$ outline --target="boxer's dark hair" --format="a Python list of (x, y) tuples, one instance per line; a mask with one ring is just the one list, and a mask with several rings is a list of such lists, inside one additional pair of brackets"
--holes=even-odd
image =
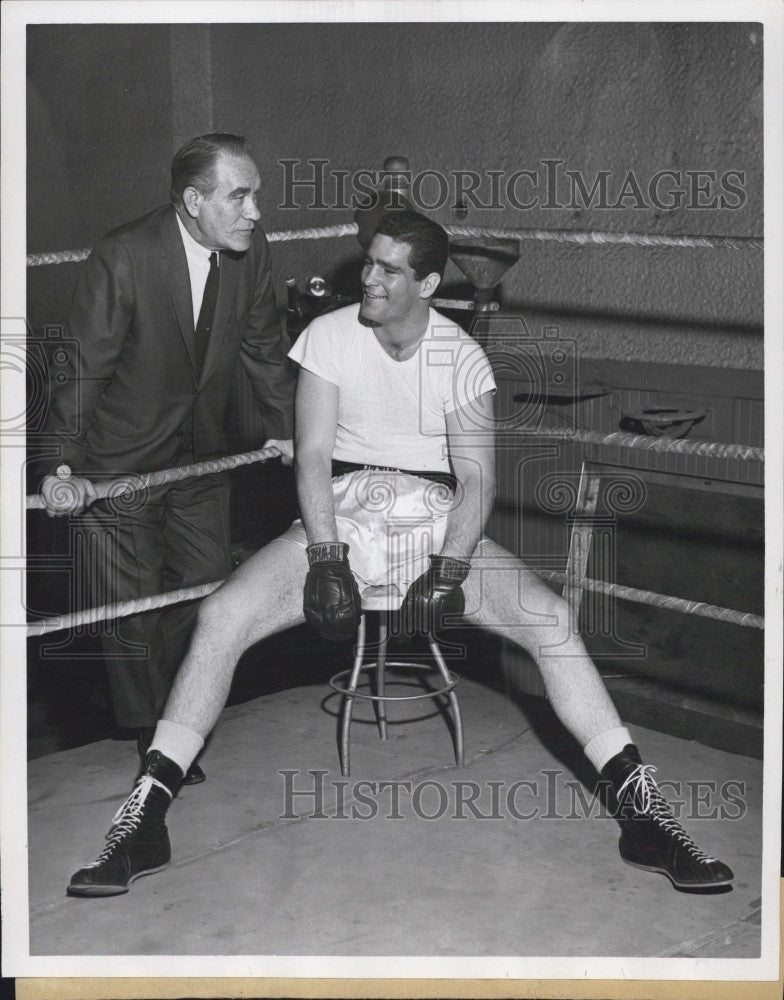
[(449, 240), (446, 232), (440, 225), (416, 211), (407, 209), (402, 211), (394, 211), (383, 216), (376, 229), (377, 234), (388, 236), (396, 242), (406, 243), (409, 247), (409, 263), (417, 281), (422, 281), (428, 274), (436, 272), (442, 279), (448, 258), (449, 248)]
[(244, 156), (253, 157), (246, 138), (226, 133), (212, 133), (191, 139), (178, 150), (173, 159), (171, 167), (171, 180), (170, 201), (175, 206), (181, 205), (184, 190), (188, 187), (193, 187), (208, 196), (216, 189), (215, 165), (221, 153), (239, 157)]

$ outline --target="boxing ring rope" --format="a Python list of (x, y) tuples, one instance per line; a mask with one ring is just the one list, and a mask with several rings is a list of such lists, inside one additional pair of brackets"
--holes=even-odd
[[(746, 461), (764, 462), (764, 449), (734, 444), (693, 441), (663, 437), (649, 438), (628, 434), (577, 430), (569, 428), (526, 428), (527, 432), (535, 436), (553, 437), (603, 445), (613, 445), (637, 449), (726, 458), (736, 458)], [(576, 579), (564, 573), (540, 569), (535, 571), (545, 580), (638, 603), (758, 629), (764, 629), (764, 619), (757, 615), (587, 578)], [(220, 586), (222, 580), (197, 587), (86, 610), (81, 612), (44, 619), (28, 626), (27, 636), (32, 637), (55, 631), (160, 608), (183, 601), (202, 598)], [(144, 475), (130, 475), (96, 486), (99, 496), (113, 498), (189, 477), (215, 473), (268, 459), (277, 453), (272, 449), (261, 449), (224, 458)], [(26, 497), (27, 509), (40, 509), (45, 506), (39, 494)], [(62, 487), (67, 491), (67, 480), (63, 480)]]
[(633, 602), (744, 626), (764, 630), (764, 618), (760, 616), (675, 597), (589, 578), (574, 578), (568, 574), (556, 571), (537, 569), (536, 574), (548, 581), (610, 596)]
[[(589, 578), (577, 580), (562, 572), (537, 569), (535, 573), (542, 578), (551, 582), (573, 586), (583, 590), (595, 592), (633, 602), (744, 626), (764, 630), (764, 619), (760, 616), (638, 589), (609, 583)], [(179, 590), (149, 597), (106, 605), (71, 614), (48, 618), (27, 626), (27, 637), (34, 637), (64, 629), (127, 616), (137, 613), (158, 609), (176, 603), (203, 598), (218, 588), (225, 581), (217, 581), (196, 587)]]
[[(679, 248), (763, 250), (764, 240), (758, 237), (736, 237), (651, 234), (553, 229), (517, 229), (486, 227), (469, 227), (445, 225), (444, 229), (451, 236), (528, 240), (583, 245), (614, 245)], [(266, 234), (269, 243), (342, 237), (357, 234), (358, 228), (355, 222), (327, 227), (272, 231)], [(89, 256), (90, 248), (36, 253), (27, 255), (26, 262), (28, 267), (80, 262)]]
[[(290, 230), (284, 230), (272, 231), (265, 234), (269, 243), (299, 240), (310, 240), (341, 237), (356, 234), (358, 230), (356, 223), (350, 223), (325, 227)], [(35, 253), (27, 255), (26, 261), (27, 267), (36, 267), (54, 264), (71, 263), (77, 263), (87, 258), (91, 251), (91, 247), (82, 249)]]
[(657, 437), (649, 437), (621, 432), (604, 432), (565, 427), (553, 428), (524, 428), (518, 429), (512, 428), (510, 432), (540, 437), (567, 440), (580, 443), (623, 447), (661, 453), (673, 453), (727, 459), (737, 459), (748, 461), (764, 462), (764, 449), (759, 447), (671, 438), (665, 436)]
[[(653, 438), (619, 432), (588, 431), (572, 428), (515, 427), (515, 433), (600, 445), (617, 446), (650, 451), (759, 462), (764, 462), (764, 448), (743, 445), (670, 438), (664, 436)], [(279, 453), (274, 449), (263, 449), (146, 474), (129, 474), (96, 486), (98, 498), (114, 498), (148, 488), (193, 477), (220, 472), (271, 458)], [(26, 509), (43, 509), (45, 504), (41, 494), (30, 494), (25, 499)], [(64, 503), (68, 498), (68, 481), (63, 479)]]
[[(756, 237), (695, 236), (549, 229), (519, 229), (454, 226), (445, 227), (449, 236), (527, 240), (583, 245), (609, 245), (710, 249), (763, 250), (764, 239)], [(607, 433), (569, 428), (523, 428), (511, 429), (517, 433), (597, 445), (614, 446), (649, 451), (764, 462), (764, 448), (662, 437), (647, 437), (619, 432)], [(538, 575), (548, 581), (625, 600), (753, 628), (764, 629), (764, 619), (760, 616), (588, 578), (577, 578), (561, 572), (539, 569)], [(27, 636), (33, 637), (64, 629), (161, 608), (184, 601), (203, 598), (219, 587), (221, 580), (209, 584), (40, 620), (27, 626)], [(190, 477), (212, 474), (270, 458), (277, 453), (270, 448), (143, 475), (129, 475), (95, 486), (99, 497), (116, 497)], [(357, 224), (350, 223), (326, 227), (272, 231), (266, 234), (269, 242), (336, 238), (357, 234)], [(80, 262), (88, 257), (91, 249), (83, 249), (28, 254), (27, 267)], [(41, 509), (45, 506), (41, 495), (26, 496), (26, 509)], [(67, 493), (67, 480), (63, 480), (62, 489)]]
[(764, 250), (764, 240), (759, 237), (734, 237), (652, 234), (554, 229), (500, 229), (489, 227), (464, 227), (447, 225), (443, 227), (450, 236), (513, 239), (583, 245), (613, 245), (682, 248)]
[(224, 581), (217, 581), (195, 587), (182, 589), (148, 597), (100, 606), (80, 612), (46, 618), (27, 626), (27, 637), (33, 637), (65, 629), (98, 622), (109, 619), (121, 618), (134, 614), (158, 609), (174, 604), (190, 600), (201, 599), (216, 590)]
[[(109, 498), (113, 499), (127, 494), (141, 491), (148, 488), (209, 474), (214, 474), (271, 458), (279, 454), (276, 449), (268, 448), (188, 465), (145, 474), (129, 474), (107, 482), (95, 484), (97, 499)], [(25, 503), (26, 509), (45, 509), (45, 503), (41, 494), (34, 494), (26, 496)], [(69, 489), (67, 480), (63, 480), (59, 488), (64, 502), (68, 500)]]

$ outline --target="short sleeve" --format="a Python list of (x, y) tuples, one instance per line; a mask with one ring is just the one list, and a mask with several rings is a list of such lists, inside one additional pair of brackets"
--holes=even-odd
[(339, 384), (339, 371), (342, 352), (337, 327), (328, 316), (316, 317), (301, 334), (289, 352), (288, 357), (303, 368), (336, 385)]
[(444, 408), (446, 413), (462, 408), (485, 393), (495, 391), (496, 385), (491, 366), (482, 348), (475, 341), (467, 339), (461, 340), (454, 362), (444, 386)]

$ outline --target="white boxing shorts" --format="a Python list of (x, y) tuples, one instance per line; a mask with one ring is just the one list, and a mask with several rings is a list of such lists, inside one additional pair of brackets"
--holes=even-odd
[[(348, 544), (350, 565), (361, 592), (368, 586), (394, 585), (403, 596), (412, 582), (429, 568), (429, 554), (441, 552), (445, 535), (447, 515), (454, 503), (455, 494), (447, 485), (402, 472), (363, 469), (347, 473), (332, 480), (338, 540)], [(304, 548), (308, 545), (303, 522), (297, 519), (280, 538)]]

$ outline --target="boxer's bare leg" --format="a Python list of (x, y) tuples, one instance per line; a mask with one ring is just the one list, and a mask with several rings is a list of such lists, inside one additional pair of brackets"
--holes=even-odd
[(303, 548), (279, 538), (242, 564), (221, 587), (203, 601), (190, 648), (180, 668), (147, 756), (144, 773), (114, 818), (106, 846), (96, 861), (75, 872), (67, 889), (71, 895), (100, 897), (125, 893), (136, 878), (159, 871), (170, 863), (171, 849), (164, 816), (186, 772), (218, 718), (228, 695), (234, 670), (241, 654), (255, 642), (304, 621), (302, 597), (308, 559)]
[(466, 597), (467, 620), (480, 625), (522, 647), (533, 657), (541, 673), (552, 707), (566, 727), (584, 747), (599, 734), (623, 727), (618, 714), (573, 622), (573, 616), (566, 601), (551, 591), (537, 575), (526, 568), (523, 562), (489, 539), (483, 539), (475, 552), (471, 571), (463, 586)]
[(734, 876), (729, 866), (702, 851), (679, 824), (652, 777), (655, 768), (643, 763), (636, 746), (619, 718), (600, 677), (584, 647), (568, 604), (553, 592), (518, 559), (487, 538), (481, 541), (475, 552), (470, 573), (463, 586), (466, 597), (467, 619), (483, 626), (526, 649), (536, 661), (555, 712), (580, 743), (590, 760), (609, 782), (616, 796), (616, 815), (622, 830), (619, 844), (621, 856), (630, 866), (666, 875), (676, 888), (691, 891), (710, 891), (730, 885)]
[(290, 542), (277, 539), (243, 563), (220, 588), (202, 602), (197, 625), (188, 652), (179, 669), (161, 718), (195, 731), (205, 738), (213, 728), (227, 699), (235, 667), (243, 652), (258, 641), (303, 622), (303, 588), (308, 568), (307, 556), (304, 549)]

